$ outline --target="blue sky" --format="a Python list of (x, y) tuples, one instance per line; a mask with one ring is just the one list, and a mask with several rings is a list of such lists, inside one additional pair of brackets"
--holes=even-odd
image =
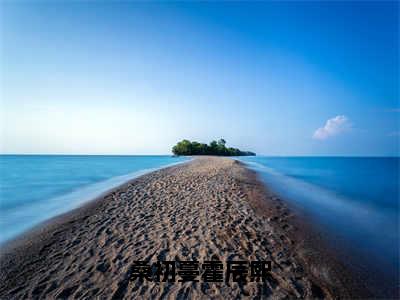
[(399, 2), (260, 2), (186, 3), (82, 2), (9, 2), (1, 2), (1, 87), (2, 153), (151, 154), (168, 154), (173, 143), (184, 138), (206, 142), (223, 136), (230, 145), (268, 155), (398, 155), (400, 134), (398, 16)]

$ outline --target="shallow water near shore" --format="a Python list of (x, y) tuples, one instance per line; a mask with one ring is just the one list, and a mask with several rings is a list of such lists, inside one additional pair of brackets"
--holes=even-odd
[[(371, 288), (383, 296), (396, 293), (399, 276), (399, 254), (398, 250), (399, 240), (399, 158), (358, 158), (328, 157), (244, 157), (239, 159), (246, 163), (261, 175), (262, 180), (274, 191), (299, 209), (325, 233), (328, 241), (337, 247), (345, 244), (350, 250), (351, 260), (345, 263), (364, 267), (366, 277), (372, 278), (368, 284), (377, 284)], [(384, 281), (386, 286), (379, 285)], [(382, 289), (394, 289), (386, 291)]]
[[(293, 242), (284, 226), (290, 224), (293, 216), (282, 202), (265, 191), (252, 172), (229, 158), (201, 157), (188, 163), (146, 174), (133, 184), (127, 184), (103, 196), (104, 201), (83, 207), (61, 217), (57, 223), (32, 232), (15, 243), (10, 243), (1, 257), (2, 279), (0, 283), (0, 299), (17, 298), (75, 298), (145, 299), (176, 298), (202, 299), (211, 297), (221, 299), (257, 298), (287, 299), (302, 298), (306, 299), (333, 298), (329, 283), (322, 278), (317, 281), (309, 270), (309, 266), (288, 244)], [(177, 278), (167, 283), (150, 280), (136, 281), (132, 276), (136, 261), (145, 261), (152, 265), (160, 261), (176, 261), (179, 267), (182, 261), (195, 260), (201, 263), (211, 259), (223, 261), (222, 278), (229, 281), (206, 283), (204, 276), (196, 276), (200, 283), (181, 282), (182, 274), (177, 273)], [(262, 275), (265, 280), (234, 283), (227, 273), (227, 262), (232, 260), (251, 261), (272, 261), (271, 273)], [(348, 299), (353, 294), (340, 284), (334, 294)], [(286, 224), (276, 224), (270, 220), (271, 215)], [(160, 274), (155, 267), (150, 273), (154, 275)], [(292, 228), (295, 232), (301, 228)], [(337, 278), (337, 273), (330, 278)]]
[(79, 206), (83, 203), (96, 197), (102, 193), (142, 174), (170, 165), (188, 160), (184, 157), (158, 156), (98, 156), (72, 155), (0, 155), (0, 226), (1, 230), (0, 243), (5, 242), (41, 222)]

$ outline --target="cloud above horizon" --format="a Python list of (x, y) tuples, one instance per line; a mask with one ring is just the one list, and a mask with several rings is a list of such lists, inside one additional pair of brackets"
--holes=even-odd
[(349, 120), (346, 116), (342, 115), (339, 115), (335, 117), (327, 120), (324, 127), (321, 127), (316, 130), (313, 135), (313, 139), (322, 140), (335, 136), (345, 131), (351, 127)]

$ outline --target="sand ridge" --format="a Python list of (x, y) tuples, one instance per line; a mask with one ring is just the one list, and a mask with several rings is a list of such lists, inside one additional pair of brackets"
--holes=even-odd
[[(249, 171), (240, 163), (229, 158), (199, 157), (187, 163), (160, 170), (140, 177), (111, 192), (100, 199), (64, 217), (53, 225), (32, 233), (22, 241), (2, 251), (1, 260), (0, 299), (23, 298), (89, 298), (98, 297), (107, 299), (158, 298), (172, 299), (177, 298), (214, 299), (247, 297), (280, 299), (287, 298), (333, 298), (328, 288), (310, 273), (307, 266), (295, 250), (295, 240), (290, 236), (298, 229), (290, 223), (291, 212), (277, 197), (269, 197), (274, 208), (270, 216), (259, 211), (265, 208), (258, 198), (262, 192)], [(191, 260), (205, 261), (219, 258), (224, 264), (228, 260), (268, 260), (272, 262), (272, 269), (265, 283), (248, 283), (244, 286), (234, 283), (158, 283), (147, 281), (130, 281), (133, 261), (141, 260), (153, 262), (164, 260), (182, 261)]]

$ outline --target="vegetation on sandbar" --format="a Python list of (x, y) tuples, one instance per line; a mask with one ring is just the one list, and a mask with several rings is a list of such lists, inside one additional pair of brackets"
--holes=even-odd
[(207, 145), (207, 144), (194, 141), (192, 142), (188, 140), (184, 139), (176, 144), (172, 149), (174, 155), (205, 155), (228, 156), (253, 156), (257, 154), (249, 151), (242, 151), (236, 148), (226, 147), (226, 142), (224, 139), (220, 139), (218, 142), (214, 140)]

